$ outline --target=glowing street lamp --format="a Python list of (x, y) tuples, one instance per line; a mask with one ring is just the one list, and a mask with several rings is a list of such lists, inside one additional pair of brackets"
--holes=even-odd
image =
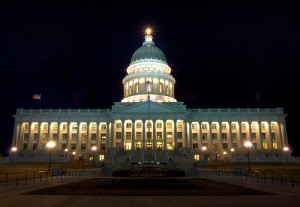
[(225, 151), (223, 152), (224, 158), (225, 162), (227, 158), (227, 152)]
[(205, 165), (205, 154), (207, 153), (205, 153), (207, 149), (207, 148), (208, 147), (204, 146), (200, 149), (202, 149), (204, 157), (204, 167)]
[(54, 143), (56, 142), (50, 141), (47, 143), (47, 148), (49, 148), (49, 161), (48, 170), (50, 171), (51, 170), (50, 165), (51, 167), (51, 149), (55, 147), (56, 144)]
[(289, 148), (288, 147), (284, 147), (283, 150), (286, 154), (286, 160), (288, 163), (288, 156)]
[(231, 148), (230, 152), (231, 150), (231, 158), (235, 157), (234, 156), (235, 149), (233, 148)]
[(251, 171), (250, 164), (250, 154), (249, 150), (252, 146), (252, 143), (250, 141), (246, 141), (244, 144), (244, 145), (248, 150), (248, 155), (247, 153), (248, 161), (248, 171)]
[(66, 147), (65, 150), (64, 150), (66, 154), (67, 160), (68, 161), (69, 160), (68, 157), (68, 151), (69, 151)]
[(74, 150), (72, 153), (72, 163), (74, 160), (74, 156), (75, 158), (76, 153)]
[(17, 150), (17, 148), (16, 147), (12, 147), (11, 149), (12, 155), (12, 162), (14, 162), (14, 155)]
[(93, 162), (95, 162), (95, 152), (97, 149), (96, 145), (95, 147), (94, 145), (91, 149), (93, 152)]

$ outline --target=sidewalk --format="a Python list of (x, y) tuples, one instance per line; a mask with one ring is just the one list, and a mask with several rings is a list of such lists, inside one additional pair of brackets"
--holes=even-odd
[(8, 206), (15, 207), (19, 206), (26, 207), (48, 207), (52, 206), (71, 207), (92, 206), (111, 207), (117, 206), (120, 207), (141, 207), (141, 206), (145, 207), (149, 206), (162, 207), (170, 206), (174, 207), (179, 206), (189, 206), (187, 207), (199, 206), (203, 207), (208, 206), (262, 206), (279, 206), (286, 205), (300, 206), (300, 187), (294, 188), (290, 187), (282, 188), (281, 185), (275, 185), (251, 182), (250, 180), (238, 180), (219, 177), (205, 177), (205, 178), (242, 186), (275, 194), (276, 195), (259, 195), (237, 196), (93, 196), (55, 195), (33, 195), (23, 194), (25, 193), (40, 189), (52, 187), (79, 181), (86, 179), (93, 178), (86, 176), (72, 178), (60, 179), (55, 178), (47, 183), (43, 182), (39, 183), (29, 183), (26, 185), (20, 185), (18, 186), (10, 185), (6, 188), (0, 187), (0, 206)]

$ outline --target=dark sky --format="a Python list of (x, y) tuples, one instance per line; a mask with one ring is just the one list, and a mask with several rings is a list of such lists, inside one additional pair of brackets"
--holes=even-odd
[[(144, 40), (144, 30), (146, 26), (152, 26), (154, 31), (154, 42), (165, 53), (169, 66), (173, 69), (171, 73), (177, 81), (175, 87), (175, 98), (185, 103), (188, 108), (251, 108), (259, 106), (263, 108), (282, 107), (287, 115), (287, 123), (290, 146), (300, 156), (300, 142), (296, 132), (298, 112), (300, 92), (299, 82), (300, 56), (299, 48), (300, 26), (299, 5), (298, 1), (242, 1), (238, 2), (222, 1), (194, 1), (198, 4), (187, 1), (167, 1), (146, 0), (133, 3), (126, 1), (65, 1), (0, 1), (0, 92), (1, 96), (0, 119), (1, 141), (0, 146), (3, 153), (10, 148), (12, 137), (14, 120), (11, 116), (16, 113), (16, 108), (37, 108), (37, 104), (32, 98), (33, 93), (42, 93), (41, 108), (111, 108), (112, 103), (120, 101), (123, 97), (122, 80), (125, 76), (132, 55)], [(259, 91), (260, 102), (256, 99)]]

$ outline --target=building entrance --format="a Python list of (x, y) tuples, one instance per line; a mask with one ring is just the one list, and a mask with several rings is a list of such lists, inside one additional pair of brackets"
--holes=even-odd
[(151, 143), (147, 143), (146, 146), (147, 150), (152, 150), (152, 144)]
[(136, 144), (136, 150), (141, 150), (142, 147), (141, 144)]
[(162, 144), (158, 143), (157, 146), (157, 150), (162, 150)]

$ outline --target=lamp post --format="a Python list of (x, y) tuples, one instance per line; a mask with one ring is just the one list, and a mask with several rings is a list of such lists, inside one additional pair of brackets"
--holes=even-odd
[(74, 150), (72, 153), (72, 162), (74, 162), (74, 157), (76, 154), (76, 152)]
[(244, 145), (248, 150), (247, 156), (248, 158), (248, 171), (251, 171), (250, 162), (250, 154), (249, 150), (252, 146), (252, 143), (250, 141), (246, 141), (244, 144)]
[(51, 168), (51, 149), (55, 147), (55, 142), (51, 141), (50, 140), (47, 144), (47, 146), (49, 149), (49, 160), (48, 169), (50, 172)]
[(223, 152), (224, 158), (225, 163), (227, 159), (227, 152), (225, 151)]
[(288, 147), (284, 147), (283, 150), (285, 152), (286, 156), (286, 162), (288, 162), (288, 156), (289, 148)]
[(68, 151), (69, 151), (66, 147), (65, 150), (64, 150), (66, 154), (67, 160), (68, 161), (69, 160), (68, 155)]
[(12, 162), (14, 162), (14, 157), (15, 153), (17, 150), (17, 148), (16, 147), (12, 147), (11, 149), (12, 155)]
[(204, 164), (203, 164), (205, 167), (205, 153), (207, 149), (207, 148), (208, 147), (204, 146), (200, 149), (202, 149), (204, 157)]
[(234, 148), (231, 148), (230, 152), (231, 150), (231, 159), (234, 158), (234, 154), (235, 150)]
[(95, 163), (95, 152), (97, 149), (96, 145), (95, 147), (94, 145), (91, 149), (93, 152), (93, 163)]

